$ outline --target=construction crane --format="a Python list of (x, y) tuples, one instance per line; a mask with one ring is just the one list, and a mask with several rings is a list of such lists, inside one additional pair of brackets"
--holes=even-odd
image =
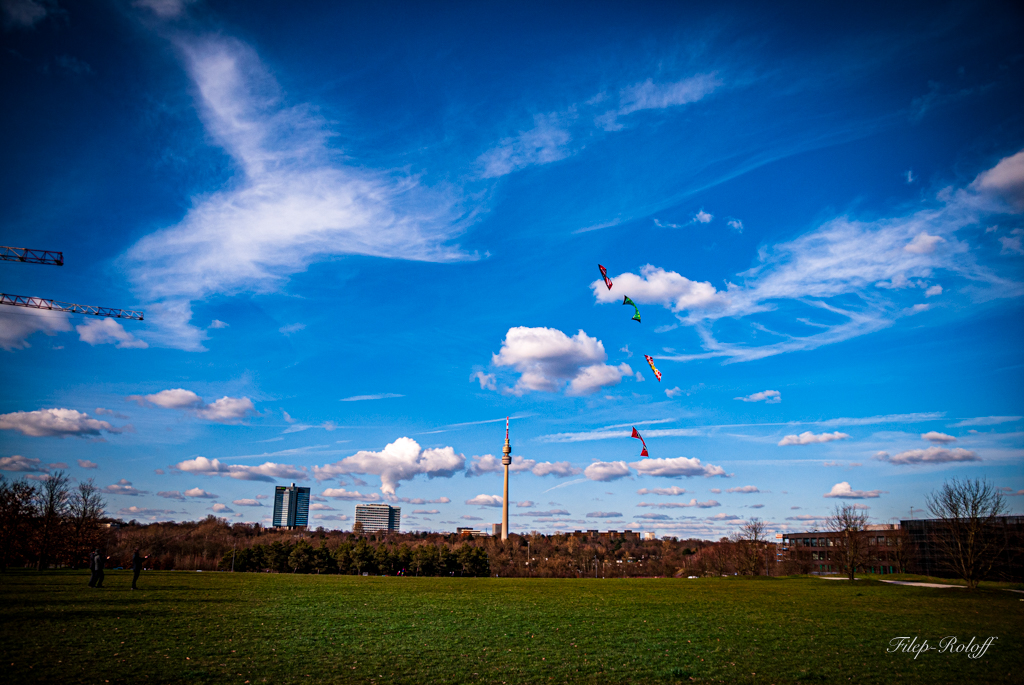
[[(44, 298), (0, 293), (0, 305), (5, 305), (64, 312), (134, 320), (145, 320), (143, 311), (69, 303)], [(0, 260), (61, 266), (64, 264), (63, 253), (58, 251), (0, 246)]]

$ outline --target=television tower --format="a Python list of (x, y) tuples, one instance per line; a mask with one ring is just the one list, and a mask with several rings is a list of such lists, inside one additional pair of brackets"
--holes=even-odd
[(509, 467), (512, 462), (509, 438), (509, 418), (506, 416), (506, 439), (502, 450), (503, 454), (502, 463), (504, 466), (504, 482), (502, 527), (501, 539), (504, 541), (508, 539), (509, 518)]

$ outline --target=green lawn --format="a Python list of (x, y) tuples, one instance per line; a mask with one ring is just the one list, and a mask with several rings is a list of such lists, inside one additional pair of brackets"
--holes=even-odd
[[(357, 682), (458, 683), (656, 682), (863, 683), (1023, 682), (1019, 669), (1024, 651), (1024, 595), (997, 589), (931, 589), (811, 578), (602, 580), (413, 578), (169, 572), (144, 572), (138, 592), (129, 591), (130, 573), (108, 571), (104, 590), (89, 589), (86, 572), (16, 572), (0, 575), (0, 648), (4, 683), (150, 682), (271, 683)], [(916, 636), (933, 644), (948, 634), (961, 639), (999, 637), (982, 659), (969, 659), (963, 654), (886, 654), (891, 637)]]

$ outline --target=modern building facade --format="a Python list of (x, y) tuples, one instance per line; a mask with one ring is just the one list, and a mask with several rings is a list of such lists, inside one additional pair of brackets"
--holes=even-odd
[[(813, 574), (828, 574), (841, 572), (839, 561), (841, 533), (829, 531), (790, 532), (783, 535), (777, 561), (789, 560), (798, 562)], [(898, 555), (900, 525), (892, 524), (867, 525), (858, 535), (861, 541), (862, 564), (859, 570), (866, 573), (889, 574), (900, 572)]]
[(281, 527), (289, 529), (305, 529), (308, 525), (308, 517), (310, 493), (310, 487), (298, 487), (293, 482), (290, 487), (277, 486), (275, 490), (274, 509), (272, 521), (273, 527)]
[(363, 532), (399, 532), (400, 524), (401, 508), (383, 504), (360, 504), (356, 506), (355, 517), (356, 522), (362, 524)]

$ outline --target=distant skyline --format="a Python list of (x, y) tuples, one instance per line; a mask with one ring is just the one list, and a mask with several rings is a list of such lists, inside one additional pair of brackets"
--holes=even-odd
[(0, 306), (0, 474), (39, 480), (58, 468), (101, 485), (110, 515), (139, 521), (190, 520), (209, 514), (270, 525), (275, 485), (311, 487), (310, 526), (351, 529), (356, 502), (403, 504), (402, 530), (450, 530), (500, 521), (504, 419), (511, 416), (511, 530), (629, 529), (717, 539), (758, 515), (775, 532), (813, 528), (839, 503), (857, 504), (877, 523), (924, 514), (926, 496), (949, 478), (987, 478), (1006, 495), (1011, 513), (1024, 514), (1024, 159), (1024, 14), (1015, 3), (900, 4), (851, 9), (660, 4), (516, 5), (384, 3), (362, 6), (143, 0), (131, 3), (7, 0), (1, 3), (4, 162), (0, 187), (0, 244), (64, 252), (64, 266), (0, 262), (0, 292), (146, 311), (141, 323)]

